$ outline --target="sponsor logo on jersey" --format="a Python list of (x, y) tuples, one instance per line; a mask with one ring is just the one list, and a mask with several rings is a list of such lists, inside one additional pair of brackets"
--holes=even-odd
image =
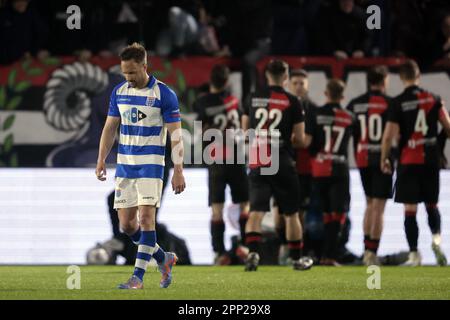
[(137, 122), (142, 120), (146, 118), (148, 116), (136, 108), (135, 107), (128, 110), (123, 113), (123, 117), (133, 123), (137, 123)]

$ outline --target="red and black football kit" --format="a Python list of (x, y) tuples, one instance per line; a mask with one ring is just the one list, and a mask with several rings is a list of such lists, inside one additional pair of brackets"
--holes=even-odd
[[(309, 207), (310, 203), (312, 178), (311, 173), (311, 158), (309, 148), (300, 148), (296, 150), (296, 167), (300, 186), (298, 204), (299, 202), (299, 210), (306, 211)], [(310, 112), (314, 112), (314, 110), (310, 111), (310, 110), (318, 107), (308, 98), (299, 99), (305, 112), (305, 119)]]
[[(441, 222), (440, 213), (437, 206), (439, 195), (439, 185), (440, 151), (438, 143), (438, 119), (444, 107), (439, 96), (433, 94), (417, 86), (413, 85), (406, 88), (403, 93), (396, 97), (389, 108), (388, 115), (388, 121), (398, 124), (400, 132), (399, 155), (397, 170), (397, 177), (395, 185), (395, 201), (400, 203), (413, 204), (425, 202), (428, 218), (428, 222), (432, 235), (440, 234)], [(417, 211), (411, 211), (405, 210), (405, 218), (404, 223), (407, 239), (411, 252), (417, 251), (418, 237), (418, 226), (416, 217)]]
[(388, 113), (388, 121), (398, 124), (400, 129), (399, 155), (397, 171), (397, 176), (395, 192), (395, 202), (414, 204), (422, 202), (431, 203), (437, 203), (439, 194), (439, 172), (440, 150), (437, 142), (438, 130), (438, 120), (440, 111), (443, 106), (439, 97), (417, 86), (410, 86), (401, 94), (394, 99)]
[[(253, 129), (258, 138), (249, 142), (250, 164), (249, 184), (250, 188), (250, 211), (270, 212), (270, 200), (273, 195), (282, 215), (290, 215), (298, 212), (298, 205), (299, 183), (296, 172), (294, 160), (294, 152), (291, 142), (291, 138), (294, 126), (304, 121), (304, 112), (300, 103), (296, 97), (287, 92), (281, 86), (271, 86), (250, 95), (244, 105), (244, 112), (249, 118), (249, 129)], [(301, 257), (303, 245), (301, 233), (298, 239), (292, 239), (288, 241), (289, 255), (295, 262)], [(250, 252), (259, 252), (262, 235), (257, 232), (247, 232), (246, 237), (246, 242)], [(263, 169), (276, 166), (273, 162), (277, 158), (272, 156), (278, 151), (278, 171), (271, 175), (264, 174)], [(272, 137), (278, 138), (277, 146), (272, 145)]]
[[(198, 120), (202, 121), (204, 129), (217, 129), (222, 132), (223, 138), (219, 141), (212, 141), (208, 147), (208, 154), (214, 162), (208, 166), (209, 206), (213, 203), (225, 203), (225, 187), (229, 184), (233, 203), (238, 203), (247, 202), (249, 198), (248, 183), (248, 179), (245, 164), (237, 164), (237, 149), (235, 145), (226, 145), (226, 135), (231, 133), (226, 129), (240, 129), (240, 120), (242, 113), (240, 108), (238, 99), (226, 91), (216, 93), (209, 93), (198, 98), (194, 105), (194, 109), (198, 114)], [(225, 252), (225, 248), (223, 239), (225, 228), (224, 220), (211, 220), (211, 231), (213, 250), (220, 255)], [(245, 229), (248, 212), (242, 212), (239, 219), (242, 241), (244, 241)], [(227, 161), (232, 163), (227, 165)]]
[(330, 103), (318, 108), (314, 109), (314, 112), (310, 112), (306, 120), (306, 133), (312, 137), (312, 141), (310, 148), (312, 159), (312, 165), (313, 189), (317, 191), (321, 207), (323, 214), (325, 235), (323, 257), (335, 260), (336, 256), (338, 237), (339, 233), (346, 219), (346, 213), (349, 209), (350, 196), (349, 187), (349, 171), (347, 151), (353, 125), (353, 116), (349, 111), (342, 109), (339, 104)]
[(363, 187), (366, 196), (372, 198), (387, 199), (392, 197), (392, 175), (383, 173), (380, 168), (381, 144), (384, 130), (387, 119), (387, 114), (390, 98), (383, 94), (381, 91), (373, 90), (354, 99), (349, 103), (347, 109), (354, 114), (355, 120), (355, 124), (353, 132), (354, 144), (354, 151), (357, 167), (359, 168)]
[[(250, 164), (250, 211), (261, 211), (266, 212), (270, 211), (270, 199), (273, 194), (282, 214), (292, 214), (298, 212), (298, 204), (297, 200), (299, 187), (293, 157), (293, 149), (291, 143), (291, 137), (294, 125), (304, 121), (303, 110), (297, 98), (278, 86), (271, 86), (249, 96), (244, 106), (244, 111), (249, 117), (249, 129), (254, 129), (262, 139), (263, 143), (269, 143), (263, 150), (267, 150), (269, 160), (275, 159), (271, 156), (273, 147), (270, 143), (270, 138), (276, 135), (278, 139), (279, 161), (278, 172), (273, 175), (261, 175), (261, 168), (269, 166), (273, 164), (263, 162), (254, 154), (261, 150), (261, 145), (255, 141), (251, 142), (250, 149), (250, 159), (258, 160)], [(267, 134), (268, 138), (264, 139)]]

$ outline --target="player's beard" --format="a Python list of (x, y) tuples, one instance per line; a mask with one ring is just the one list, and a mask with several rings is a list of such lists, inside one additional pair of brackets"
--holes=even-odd
[(135, 82), (137, 81), (128, 81), (130, 87), (135, 88), (137, 83)]

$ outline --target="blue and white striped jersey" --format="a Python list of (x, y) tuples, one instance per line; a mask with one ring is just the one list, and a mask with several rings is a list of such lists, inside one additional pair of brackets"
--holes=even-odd
[(181, 122), (177, 96), (169, 87), (152, 76), (151, 75), (147, 87), (140, 89), (130, 87), (126, 81), (115, 87), (111, 94), (108, 116), (121, 117), (120, 134), (116, 172), (116, 177), (133, 179), (138, 178), (163, 178), (165, 149), (167, 132), (166, 123)]

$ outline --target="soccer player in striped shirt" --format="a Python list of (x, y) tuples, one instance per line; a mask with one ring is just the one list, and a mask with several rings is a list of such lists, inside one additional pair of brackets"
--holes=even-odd
[(163, 181), (164, 159), (167, 129), (171, 135), (172, 156), (174, 163), (174, 172), (172, 180), (172, 187), (176, 194), (183, 192), (185, 185), (182, 169), (183, 149), (181, 141), (181, 122), (177, 96), (169, 87), (152, 76), (147, 74), (147, 59), (145, 47), (135, 43), (124, 49), (120, 55), (122, 72), (126, 80), (114, 88), (111, 94), (108, 116), (101, 136), (96, 173), (97, 178), (102, 181), (106, 180), (106, 170), (105, 161), (112, 147), (117, 130), (120, 124), (120, 133), (116, 172), (116, 186), (114, 206), (118, 211), (121, 229), (131, 237), (138, 247), (134, 273), (126, 283), (119, 285), (119, 289), (142, 289), (144, 273), (152, 256), (157, 262), (162, 276), (160, 287), (167, 288), (172, 280), (172, 268), (178, 257), (173, 253), (165, 251), (157, 245), (155, 226), (155, 209), (160, 206)]

